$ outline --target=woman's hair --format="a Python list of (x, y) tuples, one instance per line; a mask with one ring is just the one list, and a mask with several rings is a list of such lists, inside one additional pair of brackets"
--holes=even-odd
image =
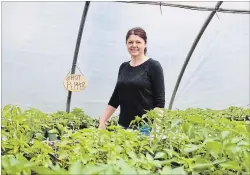
[[(131, 29), (127, 32), (126, 39), (126, 43), (127, 41), (131, 34), (132, 35), (136, 35), (142, 38), (145, 42), (146, 44), (147, 42), (147, 37), (146, 33), (143, 29), (139, 27), (136, 27)], [(147, 52), (147, 48), (144, 49), (144, 54), (148, 53)]]

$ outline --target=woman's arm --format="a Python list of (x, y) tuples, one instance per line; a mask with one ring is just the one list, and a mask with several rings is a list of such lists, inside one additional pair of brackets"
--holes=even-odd
[(114, 106), (107, 105), (106, 109), (104, 113), (100, 119), (100, 124), (101, 122), (105, 124), (108, 120), (113, 114), (115, 112), (116, 108), (112, 107)]
[(103, 128), (103, 130), (106, 126), (105, 124), (115, 111), (118, 108), (119, 104), (119, 97), (117, 88), (117, 84), (116, 86), (113, 93), (111, 97), (104, 113), (100, 119), (99, 124), (100, 122), (99, 127), (99, 128)]
[(164, 108), (165, 106), (165, 90), (164, 75), (163, 70), (159, 62), (157, 60), (155, 63), (151, 65), (151, 76), (152, 80), (153, 102), (153, 107), (156, 108)]
[(100, 123), (99, 128), (105, 128), (105, 124), (109, 119), (118, 107), (120, 104), (119, 96), (118, 91), (118, 80), (121, 70), (121, 69), (124, 64), (122, 64), (119, 69), (118, 75), (117, 82), (112, 95), (109, 101), (105, 111), (101, 118), (100, 119)]

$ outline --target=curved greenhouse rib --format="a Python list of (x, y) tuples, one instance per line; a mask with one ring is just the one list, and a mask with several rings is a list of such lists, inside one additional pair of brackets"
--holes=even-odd
[[(74, 74), (75, 72), (77, 62), (78, 54), (80, 46), (82, 35), (83, 30), (87, 15), (90, 3), (90, 1), (86, 1), (85, 4), (82, 16), (79, 30), (78, 35), (78, 36), (75, 49), (73, 61), (71, 70), (71, 74)], [(66, 112), (70, 112), (70, 105), (72, 92), (70, 91), (68, 91), (68, 94), (66, 108)]]
[[(187, 5), (177, 4), (161, 2), (147, 1), (114, 1), (116, 2), (131, 3), (138, 4), (155, 5), (163, 6), (174, 7), (187, 9), (191, 10), (204, 11), (214, 11), (214, 8), (208, 7), (195, 6)], [(232, 9), (217, 8), (216, 12), (229, 13), (247, 14), (250, 14), (250, 11), (248, 10)]]
[(203, 25), (200, 31), (195, 39), (193, 44), (186, 58), (182, 68), (181, 70), (178, 78), (172, 95), (171, 100), (169, 104), (169, 108), (171, 111), (175, 97), (177, 91), (181, 80), (186, 68), (189, 61), (200, 39), (208, 25), (213, 17), (217, 10), (223, 2), (224, 1), (219, 1), (216, 5), (214, 11), (210, 13), (210, 14)]

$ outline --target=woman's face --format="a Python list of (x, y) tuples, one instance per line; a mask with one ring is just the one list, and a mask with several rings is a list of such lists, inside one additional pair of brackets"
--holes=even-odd
[(135, 56), (144, 55), (144, 49), (146, 48), (146, 44), (145, 42), (140, 36), (136, 35), (130, 35), (128, 39), (126, 45), (127, 43), (127, 47), (128, 51), (129, 52), (131, 56)]

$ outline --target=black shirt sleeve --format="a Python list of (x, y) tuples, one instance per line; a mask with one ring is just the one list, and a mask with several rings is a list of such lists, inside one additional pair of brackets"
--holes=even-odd
[[(112, 95), (109, 101), (108, 105), (115, 107), (113, 108), (118, 108), (118, 107), (120, 104), (119, 96), (118, 91), (118, 83), (119, 82), (117, 82)], [(119, 69), (118, 76), (119, 77), (121, 69), (123, 65), (124, 64), (122, 64)], [(118, 81), (118, 77), (117, 80)]]
[(155, 61), (154, 64), (151, 65), (151, 71), (150, 69), (152, 84), (153, 102), (154, 109), (155, 107), (164, 108), (165, 106), (165, 90), (164, 77), (163, 70), (161, 64), (157, 61)]

